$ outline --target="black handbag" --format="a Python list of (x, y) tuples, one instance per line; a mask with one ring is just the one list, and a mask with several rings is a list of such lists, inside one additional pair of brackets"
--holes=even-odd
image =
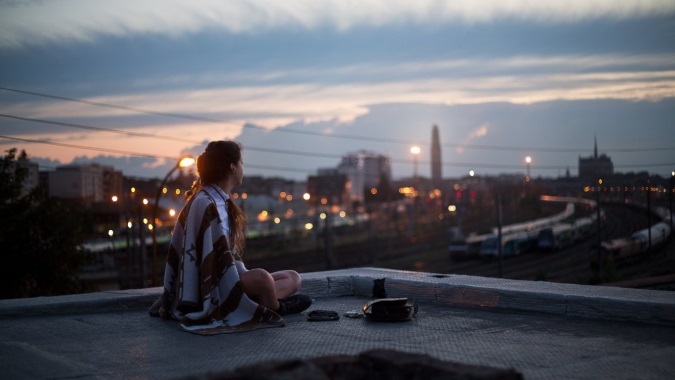
[(404, 297), (401, 298), (384, 298), (371, 301), (364, 305), (363, 312), (366, 318), (373, 321), (393, 322), (402, 321), (409, 321), (418, 313), (418, 307), (415, 301)]

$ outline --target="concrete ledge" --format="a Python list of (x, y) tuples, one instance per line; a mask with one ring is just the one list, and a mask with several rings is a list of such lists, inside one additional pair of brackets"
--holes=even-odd
[[(438, 303), (449, 306), (534, 312), (594, 319), (621, 320), (637, 322), (675, 325), (675, 298), (672, 292), (663, 291), (511, 280), (459, 275), (449, 275), (403, 271), (375, 268), (355, 268), (332, 271), (304, 273), (302, 292), (314, 298), (350, 296), (373, 297), (374, 279), (384, 279), (384, 290), (388, 297), (409, 297), (421, 302)], [(156, 288), (102, 292), (77, 295), (23, 299), (0, 300), (0, 316), (16, 316), (94, 312), (146, 309), (160, 296), (161, 288)]]
[(58, 314), (89, 313), (104, 312), (148, 308), (160, 296), (162, 287), (153, 288), (112, 291), (60, 296), (27, 298), (21, 299), (0, 300), (0, 317), (5, 317)]
[[(308, 284), (328, 278), (328, 287), (333, 283), (341, 283), (340, 289), (326, 289), (318, 293), (309, 293), (314, 297), (348, 295), (372, 297), (374, 280), (384, 278), (386, 296), (391, 297), (410, 297), (422, 302), (440, 303), (448, 306), (535, 312), (575, 317), (675, 325), (675, 298), (672, 292), (662, 291), (568, 284), (499, 279), (459, 275), (448, 275), (402, 271), (374, 268), (357, 268), (346, 270), (303, 274), (303, 283)], [(352, 286), (351, 292), (343, 285), (346, 280), (338, 281), (340, 277), (351, 278)], [(303, 292), (307, 289), (303, 284)]]

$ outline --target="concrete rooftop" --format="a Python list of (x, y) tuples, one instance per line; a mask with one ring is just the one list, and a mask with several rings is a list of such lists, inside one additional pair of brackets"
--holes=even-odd
[[(285, 317), (286, 326), (243, 333), (211, 336), (198, 336), (179, 330), (177, 322), (148, 317), (147, 309), (160, 293), (158, 288), (27, 299), (0, 300), (0, 379), (176, 378), (228, 370), (265, 361), (315, 357), (339, 354), (355, 355), (366, 350), (381, 348), (429, 355), (442, 360), (500, 368), (513, 368), (529, 379), (675, 379), (675, 295), (671, 292), (509, 280), (457, 275), (442, 275), (371, 268), (353, 269), (303, 274), (303, 293), (311, 295), (316, 301), (307, 312)], [(330, 309), (341, 313), (360, 308), (372, 298), (373, 279), (385, 278), (385, 289), (389, 297), (407, 296), (419, 302), (419, 313), (412, 322), (381, 323), (343, 317), (333, 322), (307, 322), (306, 313), (314, 309)]]

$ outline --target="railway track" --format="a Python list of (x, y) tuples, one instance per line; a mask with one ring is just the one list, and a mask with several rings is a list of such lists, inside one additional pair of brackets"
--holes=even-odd
[[(597, 241), (596, 235), (590, 238), (564, 250), (553, 252), (532, 252), (518, 256), (505, 258), (502, 263), (502, 277), (511, 279), (534, 280), (544, 280), (558, 282), (584, 282), (589, 275), (588, 253), (591, 245)], [(497, 259), (487, 260), (478, 259), (456, 262), (449, 260), (447, 253), (440, 252), (425, 259), (424, 268), (429, 271), (444, 273), (463, 274), (490, 277), (500, 277), (499, 265)], [(607, 218), (601, 231), (602, 239), (612, 239), (626, 236), (647, 226), (648, 220), (646, 216), (636, 211), (623, 206), (610, 204), (604, 206)], [(399, 263), (399, 269), (416, 270), (415, 264), (403, 268)], [(628, 271), (636, 270), (632, 268)]]
[[(490, 277), (500, 277), (498, 259), (488, 260), (475, 259), (463, 261), (450, 260), (445, 239), (425, 240), (430, 242), (424, 244), (391, 238), (389, 239), (371, 240), (346, 247), (337, 247), (333, 253), (334, 259), (332, 269), (374, 266), (385, 268), (449, 274), (460, 274)], [(590, 246), (598, 241), (595, 235), (566, 249), (554, 252), (532, 252), (513, 257), (506, 257), (502, 263), (502, 277), (510, 279), (531, 280), (542, 280), (567, 283), (584, 283), (590, 275), (588, 256)], [(291, 268), (303, 272), (319, 271), (328, 269), (325, 253), (321, 247), (303, 251), (266, 257), (246, 262), (250, 268), (259, 266), (272, 271)], [(647, 226), (648, 218), (645, 213), (617, 204), (602, 205), (607, 217), (601, 231), (602, 240), (624, 237)], [(623, 278), (634, 278), (648, 272), (654, 265), (650, 262), (621, 268)], [(667, 257), (661, 262), (667, 262)], [(658, 260), (655, 265), (660, 265)]]

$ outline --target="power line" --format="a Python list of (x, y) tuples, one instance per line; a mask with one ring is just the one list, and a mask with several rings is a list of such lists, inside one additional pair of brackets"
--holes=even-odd
[(153, 155), (129, 151), (114, 149), (95, 147), (72, 144), (63, 143), (52, 141), (37, 140), (8, 136), (0, 135), (0, 138), (31, 143), (36, 143), (70, 148), (94, 151), (98, 152), (107, 153), (113, 153), (126, 155), (138, 157), (142, 157), (156, 159), (163, 159), (172, 160), (176, 158), (173, 156), (169, 156)]
[[(115, 129), (90, 126), (86, 125), (62, 122), (52, 121), (40, 119), (26, 118), (12, 115), (0, 114), (0, 117), (10, 118), (25, 121), (54, 125), (76, 128), (88, 130), (101, 131), (130, 136), (137, 137), (149, 138), (188, 143), (199, 145), (203, 143), (203, 141), (177, 137), (145, 133), (127, 131)], [(296, 155), (315, 157), (332, 158), (341, 158), (341, 156), (321, 153), (304, 152), (265, 148), (250, 146), (244, 146), (247, 150), (270, 153), (274, 153)], [(32, 140), (36, 141), (40, 140)]]
[(42, 119), (27, 118), (13, 115), (4, 114), (0, 114), (0, 117), (10, 118), (18, 120), (53, 125), (69, 127), (88, 130), (108, 132), (118, 134), (136, 137), (152, 138), (179, 142), (183, 142), (196, 144), (200, 144), (202, 141), (193, 140), (184, 138), (167, 136), (137, 132), (133, 132), (109, 128), (97, 127), (79, 124), (46, 120)]
[[(65, 101), (80, 103), (94, 106), (121, 110), (152, 115), (213, 123), (225, 123), (240, 126), (231, 121), (174, 113), (167, 113), (133, 107), (110, 104), (35, 92), (16, 89), (0, 86), (0, 90), (19, 93)], [(491, 150), (534, 152), (581, 153), (592, 151), (591, 149), (536, 147), (526, 147), (491, 145), (440, 144), (442, 147), (453, 148)], [(325, 134), (318, 132), (306, 131), (284, 128), (278, 128), (276, 132), (290, 133), (323, 137), (347, 139), (362, 141), (390, 143), (410, 145), (409, 141), (376, 137), (335, 134)], [(623, 152), (666, 151), (675, 150), (675, 147), (658, 147), (649, 149), (631, 148), (603, 149), (607, 152)], [(166, 139), (170, 139), (174, 141), (183, 141), (165, 136), (138, 134), (138, 136)], [(47, 122), (43, 120), (31, 119), (8, 115), (2, 116), (30, 121)], [(245, 123), (244, 128), (263, 130), (267, 129)], [(87, 129), (111, 131), (111, 129), (90, 127)], [(64, 123), (56, 125), (75, 126), (72, 124)], [(55, 124), (59, 122), (49, 122)]]
[[(198, 145), (204, 142), (202, 141), (171, 136), (162, 135), (128, 131), (110, 128), (98, 127), (87, 125), (39, 119), (29, 118), (6, 114), (0, 114), (0, 117), (2, 117), (29, 122), (33, 122), (89, 130), (106, 132), (135, 137), (149, 138), (170, 141), (190, 143)], [(256, 147), (254, 146), (246, 146), (247, 150), (270, 153), (274, 153), (296, 155), (313, 157), (332, 158), (341, 158), (341, 156), (321, 153), (293, 151)], [(502, 165), (494, 165), (493, 168), (510, 168), (521, 167), (518, 165)], [(463, 166), (467, 167), (472, 165), (466, 164), (451, 163), (446, 165), (455, 166)], [(548, 167), (538, 166), (538, 168), (543, 169), (547, 168), (552, 169), (558, 169), (561, 167)], [(639, 149), (629, 149), (623, 151), (644, 151)], [(660, 150), (658, 148), (649, 150)]]
[(90, 147), (72, 144), (62, 143), (51, 141), (35, 140), (1, 135), (0, 134), (0, 138), (26, 142), (31, 143), (37, 143), (58, 146), (77, 149), (89, 150), (108, 153), (112, 153), (121, 154), (139, 157), (154, 158), (171, 159), (175, 159), (175, 157), (152, 155), (135, 152), (106, 148)]
[[(96, 131), (102, 131), (124, 135), (147, 138), (151, 138), (197, 144), (201, 144), (201, 141), (169, 136), (135, 132), (77, 124), (37, 119), (27, 118), (4, 114), (0, 114), (0, 117), (5, 117), (25, 121), (35, 122), (53, 125), (63, 126)], [(312, 157), (341, 159), (342, 155), (308, 152), (294, 151), (256, 147), (252, 146), (245, 146), (246, 150), (261, 152)], [(451, 163), (444, 163), (442, 165), (464, 167), (474, 167), (478, 168), (483, 167), (509, 169), (520, 168), (520, 165), (479, 164)], [(392, 158), (391, 162), (408, 164), (412, 162), (408, 160), (393, 160)], [(547, 168), (558, 169), (561, 167), (550, 167), (539, 166), (537, 167), (543, 169)], [(426, 164), (423, 160), (420, 164)]]
[[(121, 154), (130, 156), (160, 159), (174, 160), (177, 157), (170, 156), (153, 155), (129, 151), (105, 148), (86, 146), (49, 141), (27, 139), (9, 136), (0, 135), (0, 138), (31, 143), (36, 143), (78, 149), (109, 153)], [(256, 169), (273, 170), (306, 173), (311, 173), (313, 170), (305, 170), (293, 168), (287, 168), (270, 166), (266, 166), (251, 164), (247, 164), (247, 167)]]
[(85, 104), (100, 107), (127, 111), (152, 115), (184, 119), (195, 121), (209, 122), (214, 123), (226, 123), (237, 126), (240, 126), (230, 121), (212, 119), (203, 117), (188, 115), (173, 113), (166, 113), (150, 110), (99, 102), (95, 102), (81, 99), (60, 96), (41, 93), (3, 87), (0, 87), (0, 90), (19, 93), (58, 100), (66, 101)]
[[(27, 139), (23, 138), (0, 135), (1, 138), (26, 142), (31, 143), (37, 143), (64, 147), (110, 153), (114, 153), (140, 157), (168, 159), (169, 160), (176, 158), (172, 156), (166, 156), (152, 155), (128, 151), (114, 149), (84, 146), (50, 141)], [(522, 165), (479, 164), (461, 163), (447, 163), (445, 162), (441, 165), (448, 166), (484, 168), (515, 169), (522, 168)], [(327, 158), (343, 158), (339, 155), (315, 153), (300, 153), (293, 151), (289, 151), (269, 149), (260, 149), (261, 151), (292, 155), (304, 155)], [(413, 164), (412, 160), (391, 160), (392, 163), (398, 163)], [(545, 169), (559, 169), (564, 168), (559, 166), (538, 166), (538, 168)], [(273, 167), (262, 167), (247, 164), (248, 167), (257, 168), (271, 169)], [(306, 171), (283, 168), (284, 169), (276, 168), (287, 171), (297, 171), (306, 172)], [(418, 161), (418, 164), (430, 164), (430, 162), (424, 161)], [(251, 148), (245, 145), (244, 150), (254, 150), (257, 148)]]
[[(0, 135), (1, 138), (31, 143), (37, 143), (79, 149), (110, 153), (122, 154), (131, 156), (172, 160), (176, 158), (173, 156), (168, 156), (152, 155), (141, 153), (114, 149), (94, 147), (49, 141), (28, 139), (16, 137)], [(441, 165), (446, 166), (472, 168), (513, 169), (522, 169), (523, 165), (515, 165), (484, 163), (441, 162)], [(292, 172), (310, 173), (314, 170), (305, 170), (293, 168), (289, 168), (266, 166), (251, 164), (247, 164), (248, 167), (257, 169), (272, 170), (276, 170)], [(653, 164), (638, 164), (614, 165), (618, 168), (649, 167), (664, 167), (675, 166), (675, 163), (657, 163)], [(262, 151), (276, 153), (292, 155), (298, 155), (299, 152), (258, 148)], [(569, 168), (566, 166), (555, 166), (537, 165), (535, 169), (548, 170), (557, 170)], [(316, 157), (331, 158), (343, 158), (339, 155), (335, 155), (316, 153), (302, 153), (305, 155), (312, 155)], [(415, 161), (405, 160), (396, 160), (392, 159), (391, 162), (396, 163), (413, 164)], [(423, 165), (429, 165), (431, 161), (418, 161), (417, 163)], [(252, 150), (257, 149), (244, 146), (244, 150)]]

